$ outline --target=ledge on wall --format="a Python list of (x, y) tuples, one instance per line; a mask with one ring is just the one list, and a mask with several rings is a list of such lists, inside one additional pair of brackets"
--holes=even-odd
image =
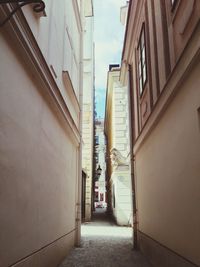
[(80, 107), (79, 102), (74, 89), (69, 73), (67, 70), (63, 70), (62, 72), (62, 76), (64, 84), (71, 101), (72, 101), (73, 104), (77, 112), (81, 111), (80, 110)]

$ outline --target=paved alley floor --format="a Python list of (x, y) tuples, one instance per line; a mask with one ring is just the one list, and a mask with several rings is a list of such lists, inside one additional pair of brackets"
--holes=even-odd
[(92, 222), (83, 224), (81, 229), (82, 237), (82, 244), (80, 248), (74, 248), (68, 256), (60, 266), (61, 267), (150, 267), (150, 266), (140, 252), (132, 250), (132, 229), (128, 227), (120, 227), (118, 226), (106, 216), (105, 210), (99, 209), (94, 213), (94, 218)]

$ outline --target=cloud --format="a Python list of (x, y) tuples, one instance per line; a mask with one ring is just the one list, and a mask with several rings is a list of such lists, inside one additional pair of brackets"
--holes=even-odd
[(109, 64), (115, 63), (120, 64), (121, 55), (122, 43), (117, 41), (118, 40), (113, 40), (109, 42), (99, 42), (95, 49), (95, 53), (96, 57), (95, 56), (96, 65), (96, 69), (95, 67), (96, 73), (96, 88), (99, 88), (106, 87), (107, 79), (107, 74), (109, 66)]
[(126, 0), (108, 0), (104, 1), (100, 0), (94, 0), (94, 30), (95, 52), (95, 81), (97, 104), (97, 111), (103, 109), (99, 107), (105, 100), (105, 96), (107, 80), (107, 75), (109, 64), (120, 64), (122, 47), (123, 46), (124, 28), (120, 22), (120, 7), (126, 4)]
[(109, 0), (105, 1), (99, 0), (94, 0), (95, 20), (95, 25), (94, 29), (95, 33), (95, 59), (96, 81), (96, 88), (102, 87), (106, 86), (108, 66), (112, 63), (120, 63), (122, 47), (123, 43), (124, 29), (120, 22), (120, 7), (124, 5), (127, 2), (123, 0)]

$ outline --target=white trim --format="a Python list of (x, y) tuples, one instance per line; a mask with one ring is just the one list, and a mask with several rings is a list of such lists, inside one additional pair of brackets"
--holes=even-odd
[(74, 12), (78, 28), (79, 32), (80, 35), (82, 32), (82, 27), (80, 14), (78, 5), (77, 1), (72, 0), (74, 1), (72, 1), (73, 4)]

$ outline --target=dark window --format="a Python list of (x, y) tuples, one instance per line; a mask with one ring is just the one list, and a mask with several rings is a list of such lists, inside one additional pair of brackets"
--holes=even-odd
[(100, 201), (103, 201), (104, 196), (103, 193), (100, 193)]
[(143, 24), (142, 30), (140, 36), (138, 47), (138, 73), (139, 89), (140, 95), (141, 95), (144, 89), (147, 78), (147, 68), (146, 51), (145, 34), (145, 28)]
[(97, 165), (99, 161), (99, 154), (97, 153), (95, 153), (95, 161)]
[(99, 136), (95, 136), (95, 145), (99, 145)]
[(173, 11), (177, 2), (177, 0), (170, 0), (171, 2), (172, 11)]
[(95, 202), (98, 202), (98, 192), (95, 192)]

